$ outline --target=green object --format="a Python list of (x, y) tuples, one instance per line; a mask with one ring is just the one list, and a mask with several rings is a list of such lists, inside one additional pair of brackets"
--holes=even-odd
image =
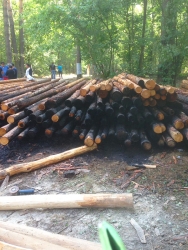
[(102, 222), (99, 226), (99, 237), (102, 245), (102, 249), (105, 250), (126, 250), (126, 247), (125, 247), (123, 242), (116, 230), (115, 230), (113, 226), (106, 222)]

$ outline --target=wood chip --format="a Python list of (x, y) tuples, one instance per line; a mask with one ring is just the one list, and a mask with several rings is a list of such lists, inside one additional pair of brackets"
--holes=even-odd
[(139, 238), (141, 242), (142, 243), (146, 243), (146, 241), (144, 231), (136, 221), (132, 218), (131, 218), (130, 222), (135, 229)]

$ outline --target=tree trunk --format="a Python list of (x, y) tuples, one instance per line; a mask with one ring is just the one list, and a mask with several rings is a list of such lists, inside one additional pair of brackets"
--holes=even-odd
[(4, 36), (5, 40), (6, 56), (8, 63), (11, 63), (12, 61), (12, 52), (11, 48), (10, 33), (10, 25), (8, 17), (8, 4), (7, 0), (3, 0), (3, 13), (4, 29)]
[(19, 50), (20, 60), (18, 74), (19, 76), (23, 76), (24, 74), (24, 58), (25, 48), (24, 50), (25, 46), (24, 38), (23, 21), (23, 0), (19, 0)]

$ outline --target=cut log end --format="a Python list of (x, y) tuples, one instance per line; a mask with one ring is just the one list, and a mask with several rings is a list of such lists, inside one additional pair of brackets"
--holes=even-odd
[(9, 143), (9, 139), (5, 137), (1, 137), (0, 140), (0, 144), (4, 146), (8, 144)]
[(84, 140), (84, 144), (89, 147), (93, 146), (94, 144), (94, 142), (92, 138), (88, 137)]

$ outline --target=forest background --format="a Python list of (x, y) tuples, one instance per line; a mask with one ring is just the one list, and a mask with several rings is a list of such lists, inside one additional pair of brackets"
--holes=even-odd
[(62, 64), (64, 68), (64, 73), (76, 73), (76, 64), (81, 58), (82, 62), (82, 73), (86, 73), (86, 69), (89, 64), (92, 75), (107, 78), (122, 72), (127, 72), (140, 76), (154, 78), (159, 83), (175, 85), (178, 79), (187, 77), (188, 71), (188, 1), (181, 0), (87, 0), (3, 0), (0, 9), (1, 22), (0, 45), (0, 61), (10, 62), (14, 62), (17, 68), (20, 76), (24, 76), (24, 63), (31, 63), (35, 74), (40, 77), (41, 76), (49, 75), (49, 65), (53, 62)]

